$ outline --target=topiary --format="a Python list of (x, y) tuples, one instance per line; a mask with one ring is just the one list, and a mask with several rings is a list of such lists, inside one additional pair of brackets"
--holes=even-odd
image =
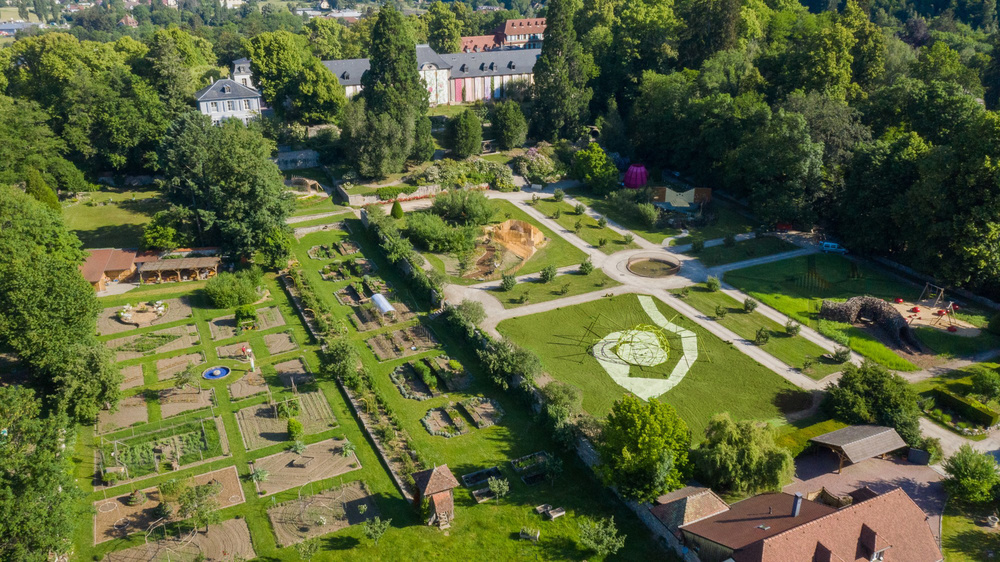
[(393, 203), (390, 214), (393, 218), (398, 220), (403, 218), (404, 214), (403, 210), (399, 201), (397, 200)]

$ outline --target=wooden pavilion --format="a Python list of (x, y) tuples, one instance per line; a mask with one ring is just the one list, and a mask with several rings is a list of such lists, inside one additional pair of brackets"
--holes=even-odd
[(418, 492), (414, 502), (419, 510), (425, 498), (428, 502), (429, 517), (426, 525), (437, 525), (442, 529), (450, 528), (450, 523), (454, 518), (454, 508), (453, 489), (460, 485), (446, 464), (412, 474)]
[(221, 259), (217, 257), (188, 257), (173, 259), (162, 259), (141, 264), (139, 271), (141, 283), (156, 283), (176, 281), (187, 281), (212, 278), (217, 274)]
[(908, 446), (893, 428), (880, 426), (866, 425), (857, 425), (847, 427), (812, 438), (811, 441), (831, 449), (837, 454), (840, 460), (838, 470), (838, 474), (842, 471), (845, 460), (852, 464), (857, 463), (878, 456), (884, 457), (889, 453)]

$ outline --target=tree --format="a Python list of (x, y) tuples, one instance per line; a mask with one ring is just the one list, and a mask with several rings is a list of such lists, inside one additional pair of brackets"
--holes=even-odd
[(268, 480), (270, 475), (268, 470), (257, 468), (251, 472), (250, 477), (251, 481), (258, 483), (262, 483)]
[(519, 104), (511, 100), (499, 102), (494, 108), (491, 122), (494, 135), (501, 149), (508, 150), (522, 146), (526, 140), (527, 130), (527, 122)]
[(408, 121), (412, 130), (413, 118), (426, 114), (427, 106), (427, 92), (417, 70), (415, 43), (399, 12), (391, 4), (382, 6), (375, 17), (370, 48), (370, 68), (362, 77), (362, 93), (367, 105), (367, 110), (375, 114), (386, 113), (396, 122), (402, 124)]
[(380, 539), (384, 534), (390, 525), (392, 519), (381, 520), (379, 516), (377, 516), (372, 519), (366, 520), (362, 525), (363, 532), (367, 538), (371, 539), (376, 547)]
[(498, 501), (508, 495), (510, 489), (509, 480), (490, 476), (488, 480), (488, 487), (491, 493), (496, 497)]
[(287, 432), (289, 437), (289, 441), (300, 441), (304, 435), (304, 429), (302, 423), (293, 417), (287, 420)]
[(931, 46), (921, 49), (916, 62), (912, 66), (912, 76), (926, 82), (937, 81), (958, 83), (969, 94), (981, 96), (984, 91), (977, 72), (963, 64), (959, 53), (942, 41), (935, 41)]
[(179, 245), (178, 240), (178, 234), (175, 228), (158, 224), (154, 221), (144, 227), (141, 239), (141, 248), (148, 250), (157, 250), (170, 251), (176, 249)]
[(390, 215), (395, 219), (399, 220), (403, 218), (404, 214), (402, 207), (398, 199), (393, 204), (391, 210)]
[(78, 240), (66, 230), (59, 215), (20, 190), (0, 185), (0, 261), (0, 346), (14, 352), (28, 371), (30, 383), (46, 400), (49, 408), (60, 408), (81, 422), (92, 424), (104, 403), (115, 405), (120, 395), (121, 375), (107, 347), (96, 340), (96, 319), (101, 307), (90, 284), (84, 280), (78, 269), (83, 257)]
[(594, 519), (586, 518), (579, 523), (581, 545), (592, 551), (599, 557), (603, 557), (617, 553), (625, 545), (626, 535), (619, 535), (613, 517), (607, 518)]
[(490, 221), (496, 212), (494, 204), (480, 191), (468, 190), (449, 190), (436, 195), (432, 204), (431, 211), (449, 222), (464, 225), (485, 225)]
[(295, 547), (296, 553), (304, 560), (311, 560), (317, 553), (319, 549), (319, 542), (316, 540), (308, 540), (296, 544)]
[(690, 432), (673, 407), (651, 398), (647, 404), (633, 395), (628, 394), (613, 404), (597, 447), (602, 463), (598, 468), (607, 482), (616, 486), (625, 497), (640, 502), (650, 502), (664, 493), (679, 488), (683, 485), (683, 474), (688, 463), (688, 450), (690, 442)]
[(449, 121), (449, 136), (451, 141), (452, 151), (457, 158), (462, 159), (482, 153), (482, 125), (480, 120), (472, 110), (466, 110)]
[(51, 130), (47, 123), (49, 117), (36, 103), (21, 99), (14, 99), (0, 95), (0, 113), (6, 117), (0, 122), (0, 145), (6, 149), (0, 152), (0, 184), (14, 185), (27, 180), (28, 175), (33, 170), (41, 173), (43, 181), (54, 189), (61, 189), (72, 192), (90, 190), (89, 186), (80, 171), (64, 157), (67, 151), (66, 143)]
[(543, 269), (540, 273), (540, 278), (543, 283), (548, 283), (555, 279), (557, 275), (557, 270), (554, 264), (550, 264)]
[(1000, 398), (1000, 373), (993, 369), (985, 367), (977, 367), (975, 373), (972, 378), (973, 392), (988, 399), (985, 401)]
[(837, 419), (850, 424), (872, 424), (893, 427), (910, 446), (919, 446), (921, 442), (921, 435), (918, 421), (920, 416), (916, 393), (903, 378), (870, 361), (865, 361), (860, 367), (852, 364), (846, 365), (841, 377), (836, 383), (829, 386), (823, 404), (824, 410)]
[(508, 292), (512, 290), (516, 287), (517, 283), (516, 277), (512, 274), (502, 274), (501, 285), (501, 289), (506, 292)]
[(246, 42), (245, 47), (251, 61), (251, 68), (262, 95), (280, 115), (310, 123), (322, 123), (335, 121), (346, 103), (345, 91), (335, 76), (323, 66), (321, 61), (310, 53), (304, 38), (286, 31), (261, 33)]
[(582, 275), (590, 275), (594, 270), (594, 266), (591, 260), (589, 258), (580, 264), (579, 270)]
[(753, 494), (765, 491), (779, 490), (783, 484), (791, 480), (794, 472), (793, 458), (787, 450), (775, 444), (773, 430), (764, 423), (747, 420), (733, 421), (727, 412), (713, 417), (705, 430), (706, 440), (691, 452), (692, 461), (701, 480), (714, 489), (743, 494)]
[(495, 383), (505, 390), (513, 383), (520, 385), (529, 385), (542, 371), (541, 362), (535, 354), (516, 345), (505, 339), (495, 341), (486, 349), (477, 349), (477, 354), (487, 372)]
[(684, 65), (690, 68), (697, 68), (707, 58), (716, 52), (736, 47), (741, 24), (741, 3), (737, 0), (693, 0), (680, 5), (682, 9), (680, 15), (687, 22), (683, 29), (678, 50)]
[(219, 504), (216, 497), (222, 490), (222, 484), (214, 480), (211, 482), (186, 488), (180, 495), (178, 501), (180, 505), (178, 515), (182, 518), (186, 519), (190, 518), (192, 525), (196, 528), (205, 525), (207, 534), (208, 526), (221, 520), (221, 516), (218, 512)]
[(429, 117), (425, 116), (416, 118), (415, 127), (415, 136), (413, 150), (409, 158), (415, 162), (424, 162), (429, 160), (434, 156), (435, 150), (435, 141), (432, 134), (432, 124)]
[(290, 212), (291, 200), (285, 192), (282, 175), (270, 158), (274, 146), (257, 129), (232, 118), (214, 127), (207, 116), (192, 112), (180, 117), (171, 127), (161, 149), (161, 161), (165, 178), (164, 190), (174, 213), (203, 245), (218, 244), (235, 258), (252, 258), (260, 252), (268, 262), (279, 263), (288, 254), (286, 218)]
[(353, 32), (336, 18), (312, 18), (305, 24), (304, 29), (308, 34), (308, 44), (314, 55), (323, 60), (333, 60), (359, 58), (361, 55), (357, 38)]
[(61, 211), (61, 207), (57, 195), (45, 181), (41, 174), (38, 170), (32, 168), (27, 171), (25, 182), (25, 193), (47, 206), (55, 211)]
[(992, 500), (994, 496), (993, 491), (1000, 482), (1000, 477), (996, 460), (993, 456), (985, 453), (979, 453), (968, 444), (963, 444), (958, 451), (944, 462), (944, 468), (948, 476), (945, 480), (944, 484), (949, 493), (965, 501), (977, 503)]
[(587, 148), (577, 151), (573, 156), (573, 173), (576, 178), (581, 181), (597, 194), (604, 195), (618, 188), (618, 169), (598, 143), (590, 143)]
[(454, 13), (442, 1), (435, 1), (430, 7), (427, 14), (428, 42), (431, 48), (438, 53), (456, 53), (460, 51), (462, 38), (461, 25)]
[(534, 68), (535, 95), (533, 125), (542, 139), (553, 140), (560, 136), (571, 136), (579, 125), (585, 121), (592, 92), (586, 84), (593, 72), (593, 62), (590, 56), (584, 53), (573, 27), (573, 20), (576, 9), (575, 0), (551, 0), (547, 5), (545, 40)]
[(71, 536), (85, 514), (79, 507), (83, 494), (73, 482), (70, 456), (61, 448), (67, 439), (72, 440), (73, 431), (68, 419), (60, 413), (42, 417), (42, 404), (33, 391), (22, 386), (0, 386), (0, 428), (6, 429), (6, 436), (2, 438), (4, 451), (0, 458), (0, 517), (3, 539), (0, 543), (0, 560), (42, 562), (49, 559), (49, 553), (66, 553), (72, 550)]

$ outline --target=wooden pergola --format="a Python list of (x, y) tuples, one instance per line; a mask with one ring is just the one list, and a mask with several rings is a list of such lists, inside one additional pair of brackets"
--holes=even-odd
[(839, 458), (838, 474), (842, 471), (845, 461), (852, 464), (878, 456), (884, 457), (889, 453), (907, 447), (906, 443), (893, 428), (880, 426), (866, 425), (857, 425), (847, 427), (812, 438), (811, 441), (831, 449)]
[(197, 257), (193, 258), (163, 259), (141, 264), (139, 272), (141, 281), (146, 282), (182, 281), (206, 279), (217, 275), (221, 259), (217, 257)]

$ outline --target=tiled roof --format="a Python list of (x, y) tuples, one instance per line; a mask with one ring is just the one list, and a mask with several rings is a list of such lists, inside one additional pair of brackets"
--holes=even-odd
[(198, 101), (210, 101), (231, 100), (251, 98), (256, 98), (260, 97), (260, 93), (254, 89), (243, 85), (230, 79), (221, 79), (195, 93), (195, 99)]
[(508, 36), (514, 35), (535, 34), (543, 34), (546, 27), (546, 22), (545, 18), (532, 18), (528, 19), (514, 19), (506, 21), (503, 29), (503, 33)]
[(440, 465), (433, 468), (412, 474), (416, 487), (420, 492), (422, 497), (426, 497), (458, 487), (460, 485), (446, 465)]
[(461, 52), (478, 52), (501, 49), (501, 39), (495, 35), (469, 36), (461, 37)]
[(363, 59), (350, 59), (323, 61), (323, 64), (335, 75), (342, 86), (356, 86), (361, 84), (361, 77), (370, 67), (369, 59), (365, 58)]
[(91, 283), (95, 283), (99, 282), (107, 271), (124, 271), (129, 269), (133, 266), (136, 254), (132, 251), (109, 248), (101, 249), (91, 250), (84, 263), (80, 266), (80, 270), (85, 279)]
[(197, 257), (193, 258), (185, 257), (186, 258), (164, 259), (144, 263), (141, 267), (141, 271), (145, 272), (156, 271), (175, 271), (183, 269), (197, 269), (217, 267), (221, 260), (217, 257)]
[(452, 514), (454, 511), (454, 502), (453, 495), (449, 493), (438, 493), (430, 496), (429, 501), (429, 509), (432, 514), (439, 513), (445, 513)]
[(851, 562), (871, 561), (873, 553), (884, 549), (884, 562), (938, 562), (944, 558), (926, 521), (926, 515), (902, 489), (898, 488), (884, 494), (847, 507), (762, 540), (748, 548), (735, 552), (733, 557), (736, 562), (782, 562), (792, 560), (825, 560)]
[(446, 69), (450, 67), (446, 61), (435, 51), (428, 44), (418, 44), (416, 47), (416, 57), (418, 69), (423, 69), (427, 65), (433, 65), (440, 69)]
[(811, 441), (843, 452), (850, 462), (855, 463), (906, 447), (906, 444), (893, 428), (868, 425), (857, 425), (847, 427), (812, 438)]
[(659, 497), (649, 511), (670, 530), (676, 532), (678, 527), (713, 516), (728, 510), (729, 506), (709, 488), (700, 486), (689, 486)]
[(794, 496), (783, 493), (770, 493), (752, 497), (730, 505), (730, 509), (725, 512), (682, 527), (683, 531), (694, 534), (734, 550), (739, 549), (824, 516), (835, 511), (833, 507), (804, 499), (798, 516), (792, 516)]

